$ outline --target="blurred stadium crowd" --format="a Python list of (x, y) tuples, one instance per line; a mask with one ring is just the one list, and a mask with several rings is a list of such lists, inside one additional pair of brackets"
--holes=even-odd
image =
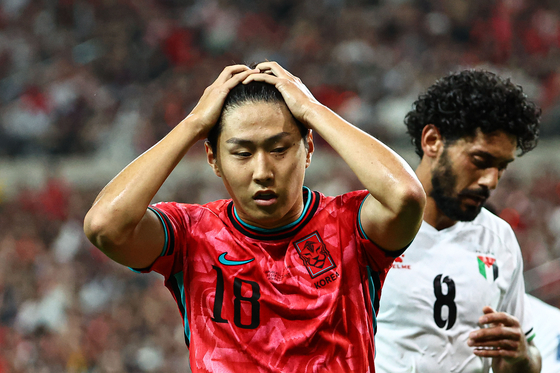
[[(482, 66), (511, 76), (543, 108), (542, 139), (560, 140), (560, 3), (556, 1), (518, 0), (471, 1), (455, 0), (274, 0), (258, 2), (243, 0), (193, 1), (179, 0), (1, 0), (0, 5), (0, 160), (94, 158), (107, 153), (126, 163), (160, 139), (192, 109), (204, 89), (227, 64), (277, 60), (305, 82), (319, 100), (355, 124), (394, 147), (409, 146), (401, 121), (419, 92), (441, 76), (461, 66)], [(0, 372), (183, 372), (187, 363), (180, 317), (173, 301), (157, 275), (138, 275), (111, 262), (88, 242), (81, 229), (83, 217), (106, 179), (86, 187), (73, 184), (54, 171), (40, 188), (23, 187), (0, 200)], [(514, 227), (523, 251), (528, 291), (556, 306), (560, 304), (560, 178), (555, 167), (546, 166), (529, 180), (508, 172), (491, 200), (492, 209)], [(199, 178), (166, 193), (166, 199), (198, 203), (226, 196), (215, 182)], [(359, 187), (343, 170), (325, 174), (315, 173), (306, 184), (329, 194)]]

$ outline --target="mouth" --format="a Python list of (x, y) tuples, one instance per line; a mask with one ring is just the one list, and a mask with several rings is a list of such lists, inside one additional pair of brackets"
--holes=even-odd
[(472, 204), (481, 205), (485, 203), (487, 199), (487, 197), (478, 195), (470, 194), (463, 194), (461, 197), (472, 203)]
[(252, 197), (256, 204), (262, 206), (269, 206), (277, 202), (278, 198), (278, 195), (272, 191), (260, 191), (256, 193)]
[(483, 205), (490, 196), (490, 190), (483, 188), (470, 189), (472, 190), (467, 189), (463, 190), (458, 196), (473, 204), (479, 206)]

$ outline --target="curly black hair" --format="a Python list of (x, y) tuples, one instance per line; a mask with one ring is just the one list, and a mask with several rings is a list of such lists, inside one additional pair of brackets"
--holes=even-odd
[(407, 114), (404, 121), (417, 154), (422, 158), (421, 136), (424, 127), (429, 124), (435, 125), (439, 130), (446, 144), (448, 144), (465, 137), (474, 137), (478, 128), (485, 134), (500, 130), (517, 137), (517, 148), (521, 150), (520, 156), (531, 150), (537, 145), (541, 110), (532, 102), (528, 100), (521, 87), (512, 83), (509, 79), (504, 79), (491, 72), (482, 70), (464, 70), (447, 76), (437, 81), (431, 87), (414, 102), (412, 111)]

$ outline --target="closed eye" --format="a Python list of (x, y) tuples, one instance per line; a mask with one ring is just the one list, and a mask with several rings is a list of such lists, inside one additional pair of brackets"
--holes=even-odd
[(275, 148), (271, 151), (274, 153), (282, 153), (284, 152), (289, 148), (285, 147), (277, 147), (279, 148)]
[(234, 155), (238, 157), (244, 158), (252, 156), (250, 152), (243, 151), (239, 151), (241, 152), (235, 152)]
[(481, 169), (485, 169), (491, 166), (490, 164), (491, 163), (486, 160), (479, 157), (474, 157), (472, 158), (472, 162), (477, 168)]
[(511, 161), (507, 161), (500, 164), (496, 164), (492, 161), (484, 158), (476, 157), (476, 156), (472, 158), (472, 162), (477, 168), (481, 169), (485, 169), (489, 168), (494, 167), (498, 168), (499, 171), (505, 171)]

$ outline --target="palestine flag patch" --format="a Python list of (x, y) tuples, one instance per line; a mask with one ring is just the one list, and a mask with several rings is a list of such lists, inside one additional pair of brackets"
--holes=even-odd
[(496, 260), (494, 257), (484, 256), (477, 256), (478, 266), (480, 274), (490, 283), (494, 282), (498, 277), (499, 273), (497, 263), (496, 265)]

